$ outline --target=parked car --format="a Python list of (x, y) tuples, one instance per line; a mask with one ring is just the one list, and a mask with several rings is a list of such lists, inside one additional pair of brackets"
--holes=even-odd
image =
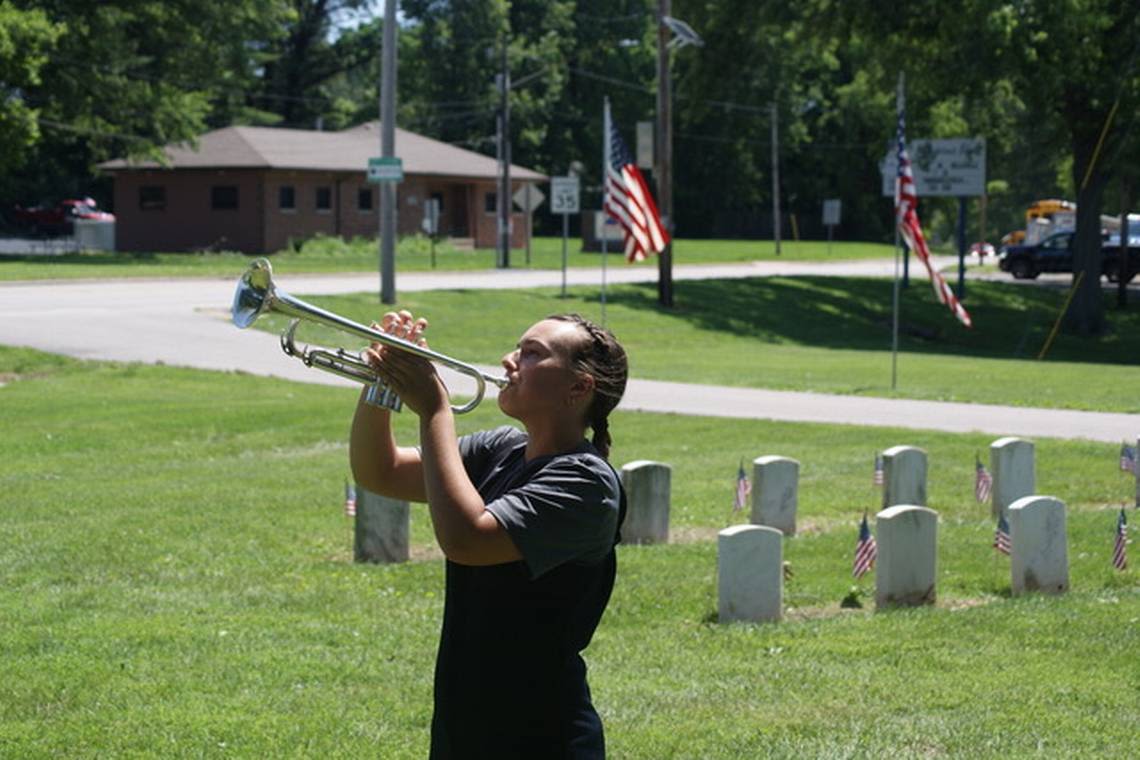
[[(1118, 233), (1105, 238), (1102, 244), (1103, 259), (1102, 266), (1102, 271), (1110, 282), (1118, 282), (1121, 278), (1121, 255), (1120, 236)], [(1127, 249), (1127, 267), (1122, 274), (1125, 283), (1131, 282), (1140, 271), (1140, 234), (1129, 234), (1129, 243)]]
[(18, 205), (13, 209), (12, 218), (19, 229), (35, 234), (57, 235), (72, 234), (74, 230), (74, 220), (79, 219), (109, 222), (115, 221), (114, 215), (98, 209), (96, 202), (90, 198), (64, 200), (53, 206), (37, 206), (26, 208)]
[[(1072, 242), (1075, 231), (1067, 230), (1050, 235), (1034, 244), (1012, 245), (1004, 246), (999, 256), (999, 266), (1001, 270), (1010, 272), (1015, 279), (1033, 279), (1043, 272), (1072, 272), (1073, 265)], [(1112, 281), (1117, 281), (1120, 272), (1121, 250), (1119, 236), (1105, 238), (1102, 242), (1102, 274)], [(1128, 250), (1128, 265), (1124, 273), (1126, 283), (1132, 280), (1140, 269), (1140, 239), (1131, 235)]]
[(1052, 234), (1036, 243), (1004, 246), (999, 257), (999, 265), (1000, 269), (1011, 273), (1015, 279), (1033, 279), (1043, 272), (1072, 272), (1072, 256), (1071, 245), (1074, 232), (1070, 230)]

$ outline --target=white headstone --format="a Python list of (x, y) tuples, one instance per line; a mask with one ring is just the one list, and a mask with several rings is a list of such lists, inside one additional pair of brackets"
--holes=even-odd
[(753, 460), (753, 478), (751, 523), (758, 525), (768, 526), (781, 531), (786, 535), (794, 535), (796, 530), (796, 516), (798, 500), (798, 479), (800, 463), (796, 460), (779, 456), (764, 456)]
[(876, 514), (875, 534), (878, 551), (875, 570), (876, 592), (876, 607), (880, 609), (895, 606), (915, 606), (933, 604), (936, 600), (937, 544), (938, 514), (927, 507), (911, 505), (895, 505)]
[(354, 531), (354, 558), (356, 562), (390, 563), (406, 562), (409, 558), (409, 502), (389, 498), (369, 491), (356, 485), (357, 498)]
[(669, 519), (671, 495), (671, 467), (666, 464), (645, 460), (638, 460), (622, 466), (621, 475), (627, 498), (627, 515), (621, 530), (623, 542), (638, 544), (666, 543), (669, 536)]
[(1011, 543), (1011, 592), (1015, 596), (1032, 591), (1051, 593), (1063, 593), (1069, 589), (1065, 504), (1058, 499), (1047, 496), (1027, 496), (1016, 501), (1008, 508)]
[(883, 452), (884, 480), (882, 507), (886, 508), (900, 504), (925, 506), (927, 502), (926, 488), (927, 472), (927, 456), (924, 450), (908, 446), (895, 446)]
[(991, 516), (996, 519), (1000, 515), (1008, 517), (1008, 507), (1022, 497), (1035, 494), (1035, 459), (1034, 444), (1030, 441), (1015, 437), (1004, 437), (991, 443), (990, 450), (991, 471), (993, 479), (991, 497)]
[(783, 591), (782, 534), (779, 530), (764, 526), (738, 525), (720, 531), (718, 535), (717, 563), (718, 571), (718, 620), (723, 623), (735, 621), (763, 622), (780, 620), (782, 616), (782, 595)]

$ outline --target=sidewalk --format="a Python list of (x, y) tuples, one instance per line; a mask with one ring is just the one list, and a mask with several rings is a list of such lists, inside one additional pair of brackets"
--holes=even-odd
[[(154, 363), (219, 370), (235, 370), (305, 382), (351, 386), (350, 382), (307, 367), (281, 354), (277, 336), (256, 330), (238, 330), (227, 319), (237, 276), (226, 279), (27, 282), (0, 284), (0, 342), (83, 358)], [(685, 384), (633, 378), (630, 382), (621, 409), (708, 416), (880, 426), (1035, 437), (1083, 438), (1116, 443), (1135, 439), (1140, 430), (1140, 416), (1135, 415), (833, 395)], [(894, 262), (876, 260), (831, 263), (811, 262), (766, 262), (674, 268), (674, 279), (796, 275), (891, 276)], [(562, 281), (559, 270), (449, 273), (411, 273), (399, 275), (397, 290), (557, 287)], [(277, 286), (298, 296), (379, 290), (378, 275), (290, 275), (276, 272)], [(656, 282), (656, 267), (611, 267), (606, 274), (609, 282)], [(569, 270), (568, 281), (573, 286), (600, 284), (601, 270)], [(456, 393), (464, 393), (466, 378), (444, 377)]]

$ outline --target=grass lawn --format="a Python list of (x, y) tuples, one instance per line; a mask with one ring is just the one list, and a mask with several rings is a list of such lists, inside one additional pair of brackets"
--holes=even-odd
[[(123, 277), (237, 276), (253, 257), (234, 252), (200, 253), (154, 253), (101, 252), (55, 256), (0, 255), (0, 280)], [(306, 242), (299, 250), (284, 250), (271, 256), (276, 269), (296, 273), (366, 272), (377, 271), (379, 255), (375, 239), (355, 239), (346, 243), (338, 238), (319, 237)], [(722, 263), (776, 259), (773, 241), (677, 240), (674, 246), (674, 261), (676, 265)], [(781, 259), (821, 261), (877, 258), (894, 256), (894, 249), (888, 245), (854, 242), (835, 242), (829, 250), (826, 242), (819, 241), (783, 242)], [(495, 250), (461, 251), (442, 241), (436, 247), (436, 268), (443, 270), (494, 269)], [(562, 264), (562, 241), (559, 236), (534, 239), (529, 264), (523, 249), (512, 251), (511, 268), (560, 269)], [(400, 239), (397, 249), (397, 272), (432, 270), (430, 240), (421, 236)], [(581, 252), (579, 239), (568, 240), (568, 267), (600, 267), (600, 254)], [(610, 258), (613, 266), (626, 266), (616, 254)], [(645, 261), (637, 266), (656, 267), (656, 261)]]
[[(606, 321), (630, 353), (632, 373), (635, 377), (709, 384), (1140, 413), (1140, 398), (1134, 391), (1140, 346), (1140, 310), (1116, 311), (1111, 295), (1105, 298), (1110, 330), (1097, 340), (1060, 335), (1044, 361), (1036, 361), (1065, 295), (1057, 290), (991, 282), (970, 282), (967, 302), (976, 326), (964, 329), (935, 298), (927, 283), (918, 280), (902, 294), (898, 390), (891, 391), (891, 282), (879, 279), (800, 277), (687, 281), (675, 281), (676, 306), (668, 310), (657, 306), (655, 283), (611, 287), (607, 294)], [(574, 288), (566, 300), (554, 289), (519, 291), (437, 291), (402, 294), (400, 306), (432, 319), (429, 335), (436, 350), (466, 361), (494, 364), (532, 322), (554, 312), (577, 311), (601, 321), (600, 294), (596, 288)], [(308, 299), (366, 324), (382, 311), (373, 294)], [(345, 338), (307, 326), (304, 339), (331, 342)], [(280, 330), (286, 320), (276, 318), (257, 323), (265, 329)], [(277, 273), (288, 290), (288, 273)]]
[[(1067, 502), (1072, 593), (1009, 599), (1008, 560), (992, 553), (988, 508), (972, 501), (972, 467), (989, 437), (619, 412), (613, 421), (615, 464), (646, 457), (674, 465), (671, 545), (620, 548), (616, 594), (587, 655), (594, 694), (614, 758), (664, 758), (955, 756), (1135, 757), (1140, 747), (1134, 719), (1140, 634), (1140, 575), (1110, 566), (1115, 509), (1132, 491), (1111, 444), (1037, 440), (1038, 488)], [(425, 757), (434, 653), (442, 605), (442, 570), (423, 508), (412, 509), (413, 563), (368, 567), (351, 562), (351, 525), (341, 514), (353, 391), (251, 377), (159, 367), (82, 362), (0, 347), (0, 405), (5, 425), (0, 450), (0, 757)], [(901, 443), (923, 446), (930, 456), (929, 505), (940, 513), (938, 606), (879, 614), (837, 607), (851, 588), (850, 564), (859, 514), (876, 506), (870, 468), (875, 450)], [(784, 542), (795, 575), (785, 589), (787, 620), (779, 625), (715, 624), (715, 531), (744, 517), (730, 512), (738, 461), (768, 453), (790, 455), (802, 461), (798, 535)], [(488, 405), (460, 421), (464, 431), (500, 423), (498, 412)], [(400, 415), (397, 434), (409, 441), (414, 419)]]

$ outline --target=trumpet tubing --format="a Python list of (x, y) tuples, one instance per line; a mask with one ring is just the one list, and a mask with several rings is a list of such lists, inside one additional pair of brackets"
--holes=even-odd
[(306, 365), (370, 386), (368, 402), (399, 412), (401, 403), (397, 395), (383, 383), (371, 366), (356, 354), (343, 348), (306, 347), (300, 350), (293, 341), (296, 329), (301, 320), (311, 321), (344, 332), (372, 343), (378, 343), (422, 357), (472, 378), (476, 386), (475, 395), (467, 404), (451, 407), (456, 414), (469, 412), (483, 400), (487, 382), (504, 389), (508, 383), (507, 378), (486, 374), (471, 365), (348, 319), (296, 298), (277, 288), (273, 280), (271, 263), (266, 259), (260, 258), (253, 262), (237, 283), (231, 310), (232, 321), (239, 328), (248, 328), (264, 313), (275, 312), (291, 317), (292, 321), (281, 337), (281, 347), (286, 354), (299, 359)]

